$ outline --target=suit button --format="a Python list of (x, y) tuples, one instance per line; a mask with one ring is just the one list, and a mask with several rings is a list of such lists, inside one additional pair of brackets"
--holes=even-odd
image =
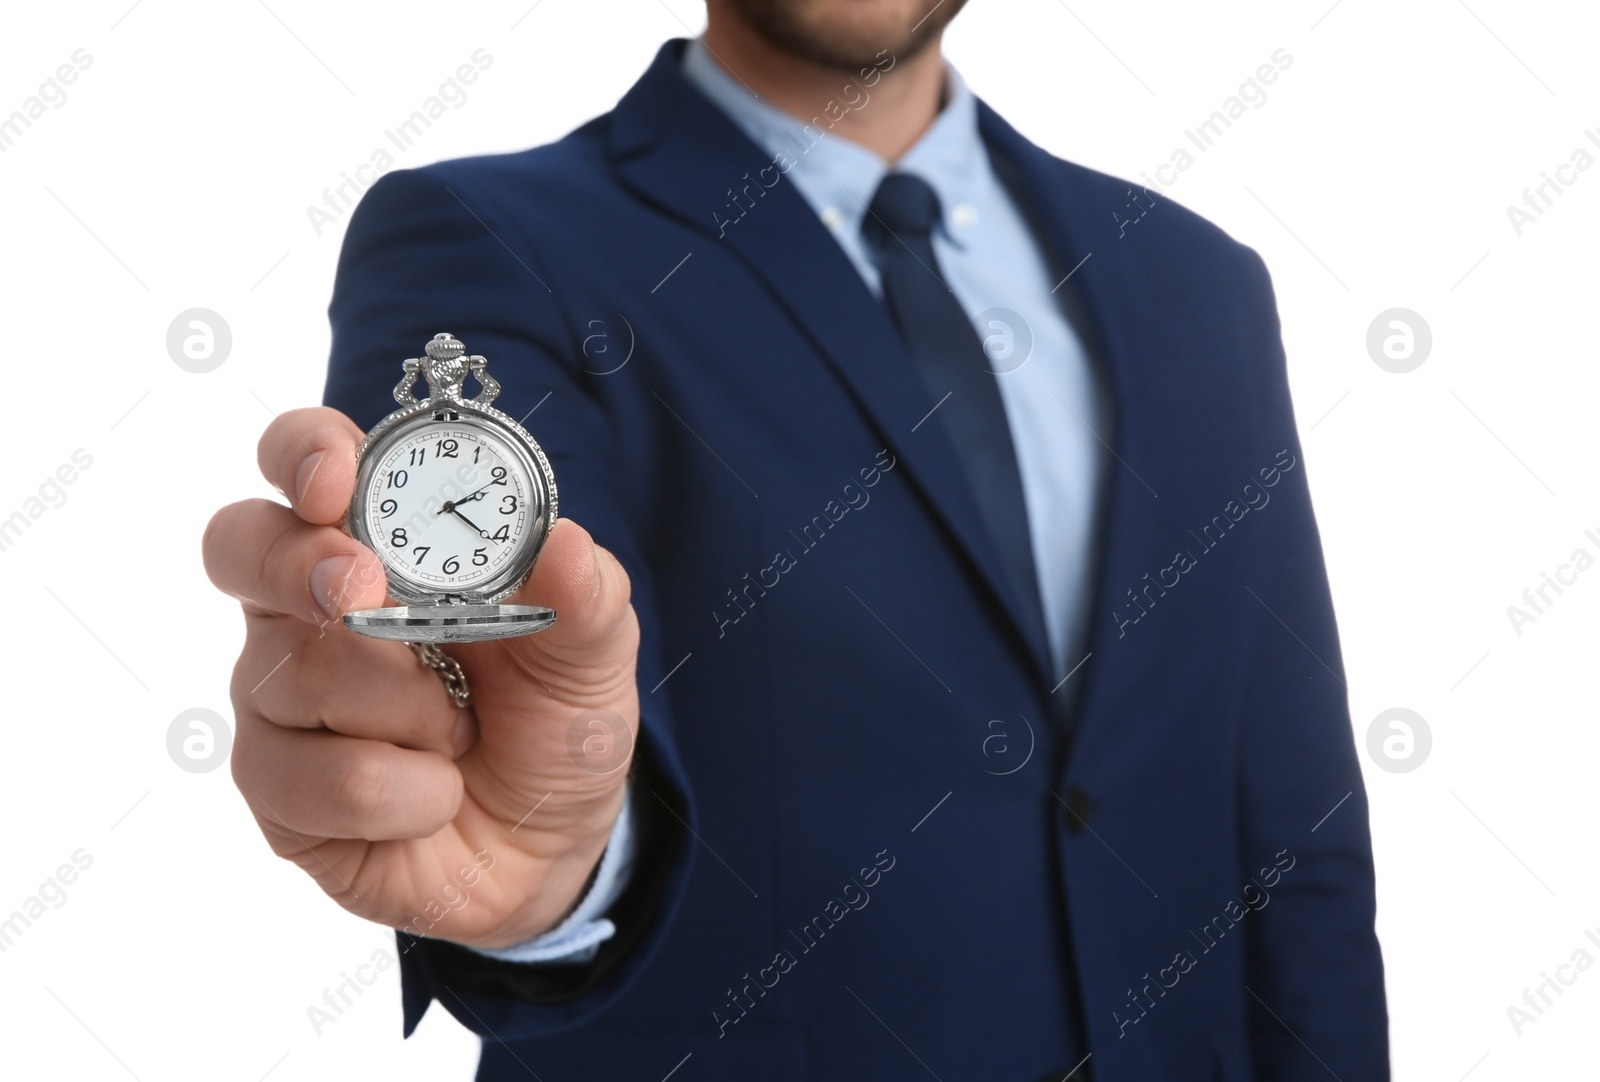
[(1067, 821), (1067, 828), (1070, 835), (1075, 837), (1080, 835), (1086, 830), (1093, 815), (1094, 806), (1087, 791), (1080, 785), (1074, 785), (1069, 790), (1066, 796), (1064, 813)]

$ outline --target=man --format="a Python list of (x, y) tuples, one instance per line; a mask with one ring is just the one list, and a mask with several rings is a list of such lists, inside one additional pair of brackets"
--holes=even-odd
[[(210, 575), (244, 603), (248, 636), (235, 676), (235, 778), (269, 841), (350, 911), (401, 930), (407, 1033), (434, 999), (486, 1040), (479, 1078), (884, 1079), (1386, 1079), (1386, 1022), (1365, 801), (1346, 710), (1340, 657), (1267, 272), (1256, 254), (1176, 205), (1044, 154), (976, 99), (938, 54), (956, 0), (710, 0), (703, 42), (670, 42), (616, 109), (547, 148), (387, 174), (352, 216), (333, 297), (328, 407), (287, 414), (262, 437), (261, 466), (292, 507), (255, 500), (220, 511), (205, 538)], [(532, 638), (452, 647), (474, 690), (463, 710), (406, 648), (350, 635), (336, 617), (385, 599), (377, 558), (340, 531), (362, 431), (387, 413), (399, 361), (444, 329), (489, 358), (504, 389), (498, 405), (530, 426), (556, 467), (563, 517), (519, 599), (556, 608), (556, 625)]]

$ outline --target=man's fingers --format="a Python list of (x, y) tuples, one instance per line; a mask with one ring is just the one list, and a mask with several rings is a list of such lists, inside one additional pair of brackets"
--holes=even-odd
[(278, 416), (263, 434), (258, 446), (258, 463), (265, 478), (289, 498), (296, 513), (308, 523), (333, 524), (340, 522), (351, 500), (356, 475), (356, 453), (365, 435), (346, 415), (329, 408), (318, 407), (290, 411)]
[(637, 627), (630, 605), (631, 586), (627, 573), (611, 553), (595, 543), (589, 533), (570, 519), (559, 520), (546, 543), (529, 579), (510, 602), (548, 606), (557, 612), (557, 621), (538, 636), (537, 646), (553, 655), (583, 662), (592, 654), (595, 661), (606, 661), (612, 648), (621, 647), (632, 653)]
[(382, 606), (385, 595), (385, 579), (379, 557), (334, 527), (308, 525), (290, 510), (268, 500), (248, 500), (225, 507), (212, 518), (202, 542), (207, 574), (220, 590), (243, 601), (251, 612), (291, 615), (320, 626), (354, 609)]
[(238, 731), (231, 761), (235, 782), (268, 833), (299, 835), (302, 839), (347, 838), (374, 840), (429, 838), (455, 819), (463, 796), (462, 774), (448, 758), (432, 752), (404, 749), (382, 741), (364, 740), (323, 730), (304, 731), (281, 728), (246, 710), (238, 710)]
[(453, 759), (466, 752), (477, 731), (471, 710), (454, 706), (437, 674), (420, 664), (412, 651), (397, 643), (382, 642), (331, 628), (320, 631), (290, 620), (251, 617), (248, 643), (233, 672), (233, 700), (281, 727), (304, 729), (326, 728), (348, 736), (378, 740), (417, 750), (433, 751)]

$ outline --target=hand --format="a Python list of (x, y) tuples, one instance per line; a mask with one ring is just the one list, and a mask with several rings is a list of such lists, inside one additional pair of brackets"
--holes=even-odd
[(453, 514), (466, 524), (477, 532), (480, 537), (487, 539), (495, 540), (485, 531), (457, 509), (455, 502), (447, 501), (438, 514), (449, 513)]
[[(236, 727), (232, 774), (273, 851), (298, 865), (344, 908), (383, 925), (478, 946), (515, 944), (552, 927), (576, 904), (619, 813), (639, 716), (635, 669), (639, 637), (628, 577), (616, 559), (569, 519), (553, 528), (529, 581), (509, 602), (550, 606), (559, 613), (556, 623), (534, 637), (447, 646), (472, 682), (473, 706), (456, 708), (436, 674), (420, 665), (406, 645), (362, 637), (341, 626), (342, 612), (384, 604), (384, 576), (377, 556), (338, 528), (352, 495), (360, 430), (341, 413), (320, 407), (283, 414), (263, 434), (258, 453), (262, 471), (281, 491), (292, 492), (291, 508), (266, 500), (247, 500), (219, 510), (204, 533), (204, 559), (213, 583), (242, 602), (247, 636), (231, 681)], [(616, 728), (600, 761), (592, 759), (596, 716), (613, 719)]]

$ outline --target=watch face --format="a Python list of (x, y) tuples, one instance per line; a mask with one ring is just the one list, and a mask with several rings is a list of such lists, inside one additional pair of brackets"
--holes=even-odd
[(385, 561), (391, 594), (402, 600), (447, 596), (487, 596), (516, 586), (527, 571), (545, 533), (548, 496), (529, 455), (508, 435), (489, 425), (423, 418), (401, 426), (366, 452), (358, 478), (359, 530), (352, 531)]

